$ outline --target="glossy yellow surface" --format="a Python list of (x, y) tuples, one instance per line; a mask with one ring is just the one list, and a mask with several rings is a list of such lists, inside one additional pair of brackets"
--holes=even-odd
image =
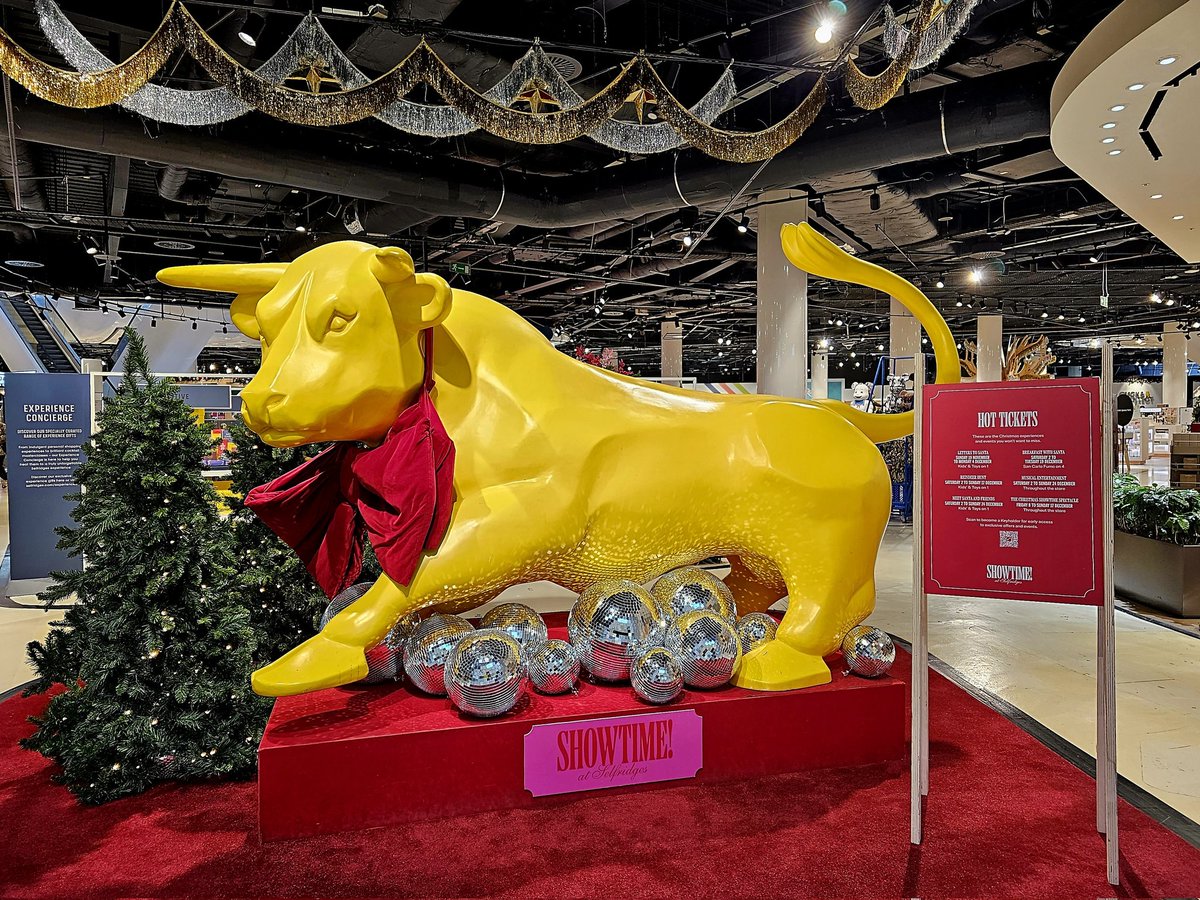
[[(267, 695), (293, 694), (356, 681), (367, 673), (364, 650), (378, 643), (400, 616), (419, 610), (465, 611), (487, 602), (511, 585), (545, 579), (579, 592), (603, 576), (647, 581), (669, 570), (714, 556), (731, 557), (730, 583), (741, 611), (762, 610), (787, 593), (791, 600), (776, 640), (746, 656), (735, 680), (751, 688), (778, 690), (823, 683), (830, 677), (822, 658), (874, 608), (873, 566), (890, 507), (889, 475), (871, 439), (912, 426), (911, 417), (892, 425), (839, 404), (748, 395), (705, 395), (625, 377), (575, 361), (561, 353), (515, 312), (475, 293), (450, 289), (438, 275), (415, 274), (408, 254), (352, 241), (321, 245), (292, 263), (177, 267), (158, 274), (167, 284), (234, 292), (233, 323), (264, 343), (262, 368), (242, 395), (245, 420), (270, 444), (288, 446), (328, 440), (378, 441), (399, 412), (416, 397), (423, 373), (417, 332), (435, 326), (435, 405), (457, 447), (456, 502), (442, 547), (425, 557), (407, 587), (384, 577), (321, 632), (253, 675), (254, 690)], [(954, 348), (944, 322), (920, 292), (897, 277), (847, 256), (805, 226), (786, 226), (783, 235), (789, 258), (811, 271), (892, 290), (933, 332), (942, 374), (958, 372), (943, 361), (942, 344)]]

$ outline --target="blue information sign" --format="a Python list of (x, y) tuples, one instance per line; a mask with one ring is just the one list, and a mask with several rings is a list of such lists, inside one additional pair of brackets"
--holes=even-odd
[(63, 497), (78, 491), (72, 477), (83, 459), (82, 446), (87, 439), (90, 425), (90, 376), (81, 374), (47, 374), (13, 373), (6, 375), (5, 415), (7, 458), (9, 477), (9, 513), (12, 580), (46, 578), (51, 571), (83, 568), (83, 559), (69, 556), (57, 548), (56, 526), (71, 525), (70, 514), (75, 504)]

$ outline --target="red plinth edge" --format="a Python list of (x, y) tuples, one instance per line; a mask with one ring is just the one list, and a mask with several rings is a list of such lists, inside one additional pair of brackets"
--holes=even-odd
[[(639, 702), (628, 685), (602, 686), (581, 682), (579, 694), (552, 698), (531, 692), (516, 710), (500, 719), (477, 720), (458, 713), (446, 698), (431, 698), (402, 685), (339, 688), (277, 700), (259, 748), (260, 829), (264, 841), (341, 832), (489, 810), (564, 804), (582, 793), (536, 798), (524, 788), (523, 739), (533, 725), (645, 713), (661, 709)], [(832, 683), (799, 691), (766, 694), (729, 687), (713, 691), (689, 691), (665, 709), (695, 709), (703, 721), (703, 763), (697, 781), (716, 781), (814, 769), (862, 765), (900, 758), (905, 748), (905, 692), (903, 683), (888, 677), (870, 681), (841, 674), (841, 659), (831, 659)], [(668, 782), (607, 789), (611, 793), (669, 788), (680, 782)], [(550, 617), (550, 636), (565, 636), (561, 617)]]

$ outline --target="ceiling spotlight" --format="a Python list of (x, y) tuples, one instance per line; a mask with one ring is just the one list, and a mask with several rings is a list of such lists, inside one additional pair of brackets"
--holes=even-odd
[(964, 305), (962, 300), (961, 299), (956, 302), (956, 307), (960, 308)]
[(1048, 318), (1049, 314), (1049, 313), (1045, 311), (1041, 313), (1041, 318), (1044, 319)]
[(844, 325), (843, 320), (839, 319), (837, 319), (835, 324), (840, 327)]
[(977, 284), (981, 282), (983, 278), (982, 270), (978, 268), (973, 268), (970, 273), (970, 278), (971, 282)]
[(301, 224), (297, 224), (295, 227), (295, 231), (299, 233), (305, 233), (307, 230), (305, 225)]
[(1134, 92), (1139, 91), (1144, 89), (1146, 85), (1143, 83), (1133, 83), (1128, 86), (1128, 90)]
[(244, 44), (252, 48), (256, 48), (258, 40), (261, 36), (265, 25), (265, 19), (260, 13), (250, 13), (247, 17), (246, 21), (242, 28), (238, 31), (237, 36)]
[(748, 232), (750, 223), (748, 216), (749, 215), (743, 214), (737, 225), (737, 232), (744, 234)]
[(1175, 221), (1179, 221), (1184, 219), (1184, 215), (1176, 215), (1171, 218)]
[(1162, 303), (1163, 299), (1160, 293), (1155, 291), (1150, 294), (1149, 300), (1153, 303)]
[(938, 277), (936, 284), (937, 289), (943, 289), (945, 286), (945, 277), (947, 277), (943, 274)]
[(1062, 321), (1065, 319), (1065, 315), (1061, 313), (1056, 316), (1056, 321)]
[(1111, 144), (1116, 142), (1116, 137), (1106, 137), (1101, 140), (1101, 144)]
[(99, 246), (95, 239), (89, 237), (84, 240), (85, 250), (86, 253), (91, 256), (95, 256), (99, 251)]
[(198, 326), (196, 321), (192, 321), (191, 326), (192, 330), (197, 330)]
[(1078, 317), (1078, 322), (1082, 323), (1086, 323), (1086, 318), (1082, 315)]
[(823, 349), (828, 349), (830, 345), (830, 342), (828, 338), (822, 338), (819, 342), (819, 347)]
[(1173, 64), (1177, 61), (1177, 57), (1173, 56), (1166, 56), (1159, 59), (1157, 64), (1165, 66)]
[(1167, 306), (1172, 306), (1175, 304), (1175, 300), (1172, 298), (1167, 298), (1165, 302), (1166, 307)]
[(881, 207), (881, 198), (877, 189), (870, 194), (870, 209), (873, 211), (879, 211)]
[(685, 233), (682, 239), (683, 246), (687, 247), (691, 247), (694, 243), (694, 239), (691, 233)]
[(1116, 156), (1121, 154), (1122, 150), (1118, 149), (1114, 149), (1107, 152), (1109, 156)]
[(1162, 199), (1164, 195), (1160, 193), (1155, 193), (1150, 196), (1150, 199), (1155, 200)]
[(1126, 107), (1123, 103), (1112, 106), (1110, 111), (1115, 112), (1120, 112), (1126, 109)]
[(830, 42), (834, 35), (834, 25), (832, 20), (823, 20), (816, 29), (814, 33), (814, 37), (817, 42), (821, 44), (826, 44)]
[(1113, 122), (1107, 122), (1102, 125), (1102, 129), (1112, 129), (1117, 127), (1117, 123)]

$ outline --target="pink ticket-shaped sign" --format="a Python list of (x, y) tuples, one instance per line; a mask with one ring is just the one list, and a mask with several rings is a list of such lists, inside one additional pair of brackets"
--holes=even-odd
[(693, 709), (639, 715), (582, 720), (533, 726), (524, 739), (524, 787), (535, 796), (541, 796), (695, 777), (703, 763), (702, 719)]

